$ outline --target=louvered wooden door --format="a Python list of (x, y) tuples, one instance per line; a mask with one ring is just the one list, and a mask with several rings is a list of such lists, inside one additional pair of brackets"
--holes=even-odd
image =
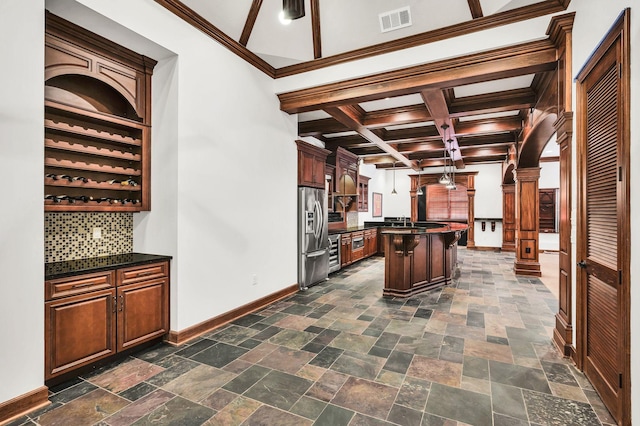
[(578, 95), (583, 131), (580, 148), (580, 177), (581, 187), (580, 208), (582, 232), (578, 247), (578, 277), (581, 293), (579, 301), (582, 314), (582, 358), (584, 371), (614, 417), (620, 421), (622, 413), (622, 392), (625, 357), (625, 327), (626, 303), (622, 279), (626, 233), (624, 187), (625, 181), (623, 91), (621, 72), (621, 45), (619, 38), (580, 81)]

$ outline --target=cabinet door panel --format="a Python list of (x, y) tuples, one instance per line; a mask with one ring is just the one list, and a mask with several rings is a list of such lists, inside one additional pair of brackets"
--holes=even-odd
[(116, 342), (114, 306), (113, 298), (115, 294), (115, 290), (105, 290), (84, 295), (72, 297), (45, 303), (45, 380), (67, 371), (90, 363), (106, 357), (115, 353)]
[(118, 350), (122, 350), (134, 345), (162, 336), (168, 332), (168, 282), (166, 278), (157, 279), (121, 287), (118, 290)]

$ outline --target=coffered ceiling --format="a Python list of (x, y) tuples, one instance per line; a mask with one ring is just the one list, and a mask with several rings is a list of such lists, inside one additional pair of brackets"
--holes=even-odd
[[(494, 51), (475, 53), (401, 70), (280, 94), (281, 110), (299, 114), (299, 136), (306, 138), (316, 138), (332, 150), (342, 146), (378, 167), (390, 167), (394, 164), (415, 168), (441, 165), (445, 146), (460, 168), (468, 164), (504, 161), (509, 146), (521, 138), (526, 117), (534, 113), (536, 102), (549, 83), (545, 76), (556, 67), (555, 48), (543, 33), (539, 40)], [(384, 0), (305, 0), (306, 15), (284, 26), (278, 19), (283, 0), (155, 0), (160, 4), (220, 42), (232, 51), (275, 79), (347, 62), (555, 13), (565, 10), (570, 0)], [(410, 25), (387, 32), (381, 30), (380, 14), (408, 9)]]

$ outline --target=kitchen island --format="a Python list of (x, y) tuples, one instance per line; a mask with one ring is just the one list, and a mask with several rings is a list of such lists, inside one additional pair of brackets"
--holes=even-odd
[(457, 258), (457, 242), (467, 229), (467, 225), (462, 223), (442, 222), (440, 223), (430, 223), (426, 226), (414, 227), (386, 227), (381, 229), (382, 242), (384, 246), (385, 260), (385, 282), (382, 296), (393, 297), (408, 297), (423, 291), (439, 287), (451, 282), (453, 276)]

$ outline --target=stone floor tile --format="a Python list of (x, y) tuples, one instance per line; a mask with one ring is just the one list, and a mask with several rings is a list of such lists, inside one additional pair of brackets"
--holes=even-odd
[(104, 422), (112, 426), (126, 426), (131, 424), (167, 402), (175, 397), (175, 395), (161, 389), (156, 389), (155, 391), (141, 398), (104, 420)]
[(385, 419), (390, 411), (399, 389), (389, 386), (358, 378), (349, 377), (333, 399), (332, 403), (376, 418)]
[(88, 380), (93, 384), (99, 386), (112, 392), (117, 393), (136, 385), (149, 378), (161, 372), (164, 368), (137, 358), (130, 358), (125, 362), (112, 369), (108, 370), (101, 374)]
[(492, 426), (493, 421), (492, 418), (491, 399), (489, 396), (465, 390), (443, 385), (437, 383), (433, 383), (427, 401), (426, 412), (434, 415), (459, 421), (477, 426)]
[(491, 381), (525, 389), (551, 394), (547, 379), (542, 370), (503, 363), (496, 361), (489, 361), (490, 377)]
[(223, 371), (207, 365), (200, 365), (163, 386), (162, 389), (181, 396), (194, 402), (198, 402), (236, 377), (233, 373)]
[(529, 415), (529, 421), (533, 423), (548, 425), (561, 425), (574, 424), (584, 426), (595, 425), (600, 425), (600, 422), (592, 406), (586, 403), (560, 398), (547, 394), (525, 390), (523, 390), (524, 399)]
[(53, 426), (84, 425), (96, 423), (116, 412), (128, 405), (130, 402), (103, 389), (95, 389), (95, 390), (73, 400), (67, 404), (62, 405), (33, 419), (40, 425), (45, 426)]
[(410, 366), (407, 371), (408, 376), (443, 384), (454, 387), (460, 387), (463, 368), (462, 364), (454, 363), (437, 359), (429, 358), (417, 355), (413, 359)]
[(215, 367), (220, 368), (239, 358), (249, 350), (223, 343), (218, 343), (202, 351), (191, 357), (193, 360)]
[(253, 386), (246, 391), (244, 395), (274, 407), (286, 410), (290, 409), (297, 401), (311, 386), (313, 382), (309, 380), (278, 371), (274, 370), (262, 378)]
[(233, 426), (242, 424), (263, 405), (260, 402), (240, 396), (229, 403), (220, 411), (216, 413), (205, 425)]
[(315, 354), (308, 352), (295, 350), (284, 347), (279, 347), (257, 363), (257, 364), (270, 368), (291, 374), (295, 374), (315, 356)]

